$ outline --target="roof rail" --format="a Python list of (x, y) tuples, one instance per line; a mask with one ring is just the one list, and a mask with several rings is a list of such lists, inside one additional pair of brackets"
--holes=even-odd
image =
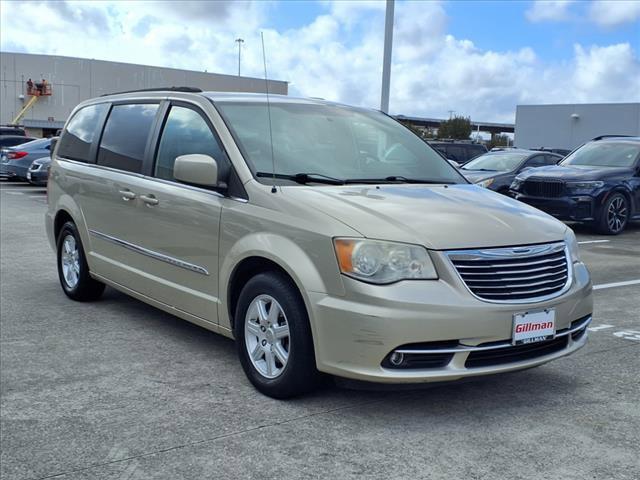
[(598, 136), (592, 139), (592, 141), (596, 141), (608, 138), (617, 138), (622, 137), (631, 138), (634, 136), (630, 135), (600, 135), (602, 136)]
[(194, 87), (180, 86), (173, 86), (171, 87), (152, 88), (144, 89), (132, 90), (119, 92), (115, 92), (101, 95), (101, 97), (113, 95), (130, 93), (147, 92), (158, 92), (169, 91), (173, 92), (196, 93), (200, 93), (204, 91), (199, 88)]

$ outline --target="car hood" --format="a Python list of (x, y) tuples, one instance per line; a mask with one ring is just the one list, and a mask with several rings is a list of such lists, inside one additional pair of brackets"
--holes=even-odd
[(302, 186), (283, 187), (282, 191), (289, 201), (299, 204), (304, 203), (340, 221), (369, 238), (419, 244), (434, 249), (454, 249), (532, 244), (563, 240), (567, 226), (543, 212), (508, 197), (474, 185), (403, 185), (382, 185), (324, 186), (320, 187)]
[(500, 171), (489, 171), (467, 170), (461, 169), (460, 172), (466, 179), (473, 183), (477, 183), (484, 180), (497, 177), (503, 175), (508, 172)]
[(604, 167), (582, 166), (573, 166), (553, 165), (555, 166), (541, 167), (521, 173), (518, 177), (524, 179), (531, 177), (541, 178), (583, 181), (592, 180), (599, 180), (622, 175), (628, 175), (632, 170), (631, 168), (619, 167)]

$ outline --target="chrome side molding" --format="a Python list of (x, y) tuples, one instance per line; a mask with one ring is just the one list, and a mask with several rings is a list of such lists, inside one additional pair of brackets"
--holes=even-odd
[(93, 236), (120, 246), (135, 252), (175, 266), (186, 269), (193, 272), (208, 276), (209, 272), (206, 268), (157, 252), (145, 248), (123, 240), (94, 230), (89, 230), (89, 233)]

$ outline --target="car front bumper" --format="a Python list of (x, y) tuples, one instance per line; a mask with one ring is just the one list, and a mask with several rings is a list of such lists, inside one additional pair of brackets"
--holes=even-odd
[(27, 173), (27, 179), (30, 183), (34, 185), (43, 186), (47, 184), (48, 178), (48, 170), (38, 170), (34, 171), (30, 170)]
[(585, 195), (568, 196), (555, 198), (543, 198), (530, 196), (517, 192), (511, 191), (510, 196), (522, 202), (539, 209), (560, 220), (569, 221), (591, 221), (595, 220), (597, 214), (596, 210), (597, 202), (593, 196)]
[[(375, 286), (345, 278), (346, 297), (336, 297), (318, 293), (307, 292), (311, 305), (317, 365), (321, 371), (343, 377), (359, 380), (386, 383), (414, 383), (457, 380), (462, 378), (518, 370), (533, 367), (572, 353), (585, 345), (587, 336), (586, 327), (590, 321), (593, 309), (592, 286), (588, 272), (583, 263), (574, 263), (571, 288), (563, 294), (548, 301), (527, 304), (493, 303), (477, 299), (470, 294), (459, 279), (446, 275), (435, 281), (404, 281), (393, 285)], [(528, 344), (539, 347), (533, 351), (521, 352), (510, 346), (514, 313), (555, 308), (556, 338), (550, 343)], [(408, 348), (428, 351), (453, 348), (457, 350), (428, 367), (412, 368), (389, 368), (388, 355), (397, 350), (404, 351)], [(487, 361), (486, 357), (494, 353), (500, 358)]]

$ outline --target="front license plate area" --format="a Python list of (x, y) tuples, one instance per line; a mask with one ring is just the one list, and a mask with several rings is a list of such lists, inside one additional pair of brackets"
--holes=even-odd
[(537, 342), (551, 339), (555, 337), (555, 309), (546, 309), (541, 311), (518, 313), (513, 316), (513, 322), (512, 345), (519, 345)]

